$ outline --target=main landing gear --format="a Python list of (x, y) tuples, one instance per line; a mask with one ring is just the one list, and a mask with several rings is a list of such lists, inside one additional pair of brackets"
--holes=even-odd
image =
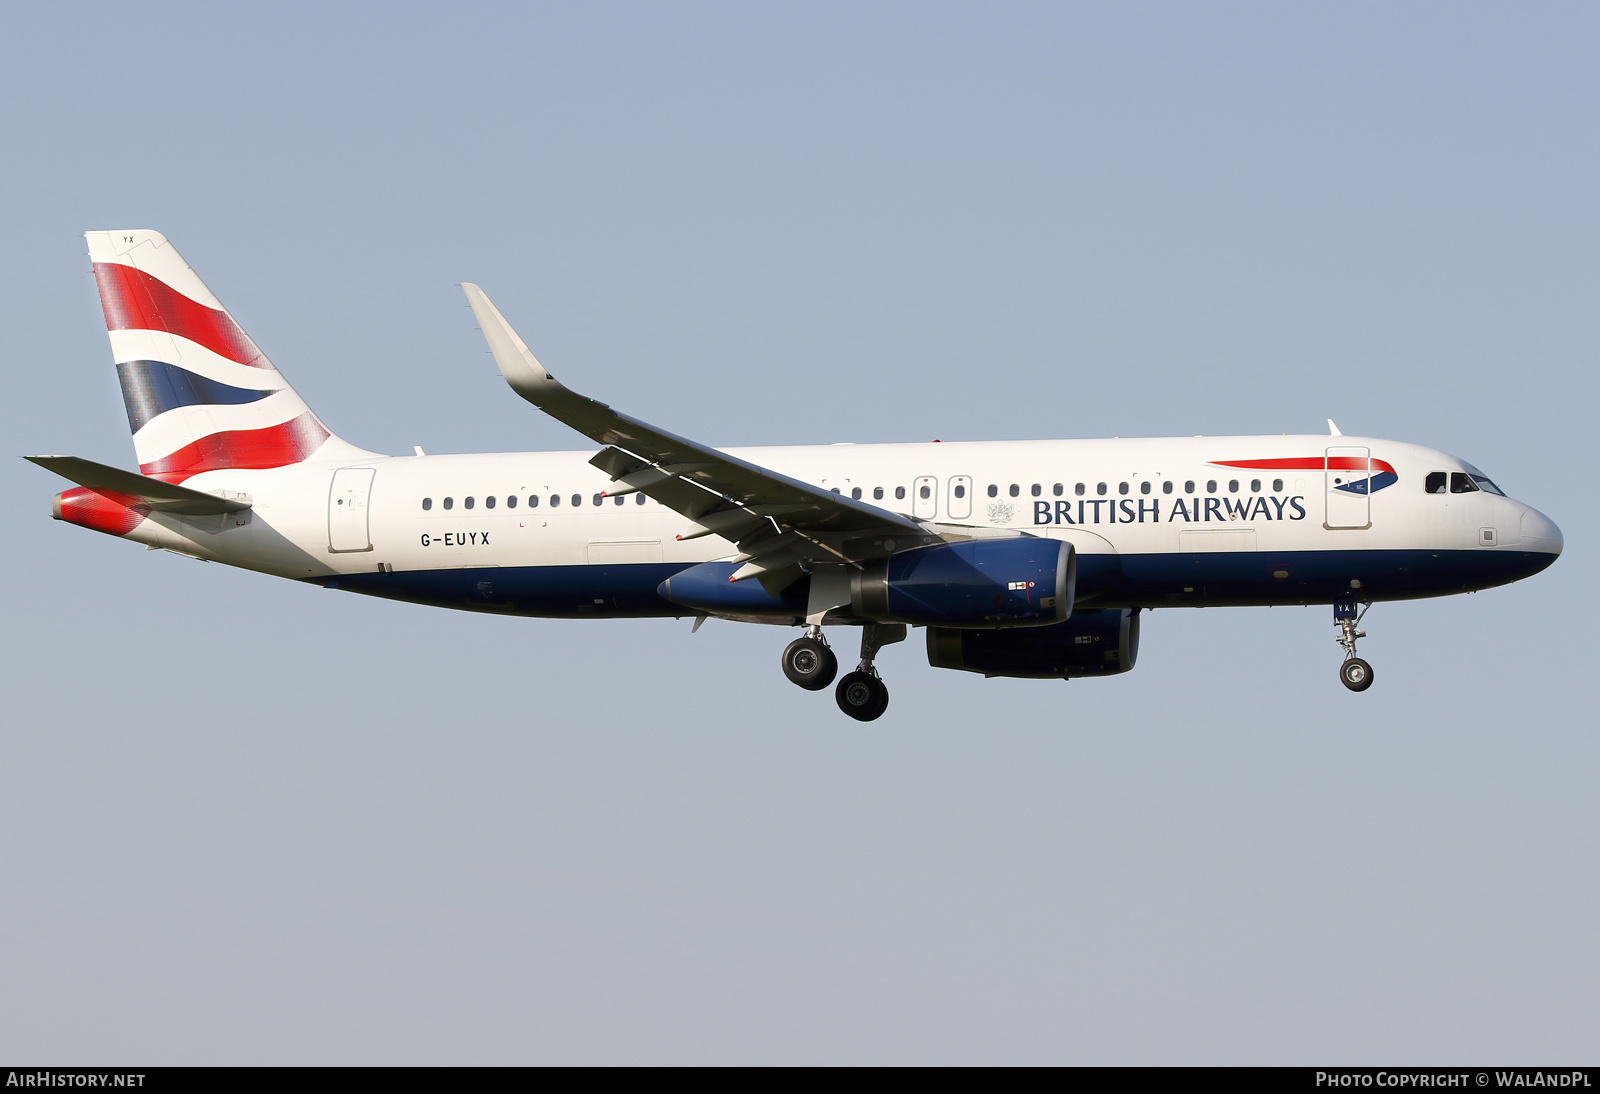
[(1352, 692), (1362, 692), (1372, 685), (1374, 674), (1370, 664), (1356, 655), (1356, 641), (1367, 633), (1359, 629), (1359, 624), (1370, 604), (1360, 609), (1359, 614), (1355, 593), (1350, 593), (1334, 601), (1335, 624), (1338, 630), (1336, 641), (1345, 649), (1345, 658), (1339, 670), (1340, 680)]
[[(867, 624), (862, 627), (861, 660), (857, 668), (840, 679), (835, 690), (837, 704), (843, 712), (860, 721), (871, 721), (881, 716), (886, 710), (889, 698), (887, 689), (874, 667), (874, 660), (882, 647), (905, 639), (907, 632), (904, 624)], [(837, 671), (837, 659), (824, 640), (819, 626), (811, 626), (805, 635), (791, 643), (783, 653), (783, 671), (791, 681), (808, 690), (821, 690), (832, 682)]]
[(808, 690), (823, 690), (833, 681), (837, 672), (837, 659), (823, 638), (820, 626), (810, 626), (804, 636), (790, 643), (783, 653), (782, 665), (785, 676), (793, 683)]

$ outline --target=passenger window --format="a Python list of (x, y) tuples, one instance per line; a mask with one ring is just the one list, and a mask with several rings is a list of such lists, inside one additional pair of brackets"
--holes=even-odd
[(1053, 495), (1059, 497), (1063, 495), (1064, 491), (1064, 485), (1058, 482), (1054, 484), (1052, 489)]
[(552, 494), (550, 498), (550, 507), (559, 507), (561, 500), (560, 496)]
[(1478, 492), (1478, 487), (1472, 480), (1471, 476), (1465, 473), (1451, 473), (1450, 489), (1452, 494), (1459, 494), (1473, 492)]
[(1107, 494), (1108, 490), (1107, 484), (1103, 482), (1097, 484), (1096, 491), (1098, 495), (1103, 495)]
[[(905, 489), (902, 485), (895, 488), (895, 498), (902, 501), (905, 497)], [(993, 487), (991, 487), (991, 497), (993, 494)]]
[(1162, 491), (1165, 494), (1172, 494), (1174, 489), (1174, 484), (1172, 480), (1167, 480), (1163, 482)]
[(622, 495), (618, 495), (614, 497), (614, 505), (621, 506), (626, 503), (626, 498)]
[(530, 495), (527, 500), (527, 504), (529, 508), (537, 508), (540, 500), (537, 495)]
[(1238, 480), (1230, 480), (1228, 484), (1228, 489), (1230, 493), (1238, 493), (1240, 484)]
[(1259, 493), (1261, 489), (1261, 480), (1252, 480), (1250, 484), (1250, 488), (1252, 492)]
[(1284, 484), (1282, 478), (1273, 480), (1272, 488), (1275, 493), (1283, 491)]
[(1129, 493), (1129, 484), (1126, 482), (1120, 482), (1118, 490), (1119, 494), (1126, 495)]
[(511, 495), (506, 497), (506, 504), (508, 508), (515, 508), (518, 503), (518, 497), (514, 495)]
[(931, 487), (924, 485), (919, 489), (920, 497), (925, 500), (931, 498)]
[(998, 485), (992, 484), (987, 487), (987, 493), (989, 497), (994, 497), (998, 496)]
[(486, 508), (493, 509), (496, 504), (496, 497), (492, 495), (486, 497), (485, 502)]
[(884, 496), (884, 489), (881, 487), (875, 487), (873, 491), (873, 496), (875, 500), (881, 500)]
[(1074, 485), (1074, 494), (1077, 496), (1083, 496), (1086, 492), (1086, 484), (1080, 482)]
[(1152, 484), (1148, 481), (1143, 481), (1140, 485), (1140, 492), (1147, 495), (1151, 493), (1152, 489)]
[[(955, 486), (953, 493), (956, 498), (960, 499), (965, 497), (966, 489), (964, 485), (959, 484)], [(879, 495), (881, 496), (881, 491), (879, 491)]]
[(1217, 482), (1214, 480), (1207, 480), (1206, 487), (1207, 493), (1216, 493), (1217, 489)]
[(1037, 497), (1042, 495), (1042, 488), (1041, 484), (1036, 483), (1031, 485), (1031, 496)]
[(423, 498), (421, 507), (423, 511), (429, 511), (432, 507), (432, 498)]
[(445, 510), (449, 510), (453, 509), (453, 497), (445, 497), (443, 500), (443, 507)]
[(473, 496), (469, 496), (464, 499), (464, 508), (470, 510), (474, 508), (475, 500)]
[(643, 492), (636, 495), (636, 505), (643, 505), (646, 503), (647, 497)]
[(838, 494), (842, 494), (842, 490), (838, 487), (833, 487), (835, 488), (831, 488), (831, 492)]
[(852, 489), (851, 495), (854, 500), (861, 500), (863, 492), (862, 488), (857, 487)]
[(596, 493), (593, 497), (592, 501), (593, 505), (598, 507), (602, 505), (604, 496), (603, 493)]
[(1442, 471), (1428, 473), (1425, 480), (1425, 492), (1429, 494), (1443, 494), (1447, 492), (1447, 473)]
[(1196, 483), (1192, 480), (1185, 481), (1184, 490), (1186, 494), (1194, 494), (1196, 487)]
[(1008, 492), (1011, 497), (1018, 497), (1020, 493), (1020, 488), (1018, 484), (1010, 484)]

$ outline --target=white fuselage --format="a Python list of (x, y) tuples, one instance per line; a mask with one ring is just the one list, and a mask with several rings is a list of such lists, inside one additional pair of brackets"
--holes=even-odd
[[(1560, 533), (1548, 519), (1522, 503), (1480, 488), (1464, 493), (1426, 493), (1427, 475), (1474, 471), (1454, 456), (1418, 446), (1373, 438), (1285, 436), (837, 445), (728, 450), (739, 458), (927, 523), (1005, 529), (1070, 540), (1086, 564), (1103, 555), (1118, 559), (1117, 595), (1088, 569), (1079, 596), (1151, 605), (1199, 603), (1325, 602), (1333, 595), (1299, 581), (1296, 558), (1320, 575), (1331, 552), (1361, 556), (1360, 576), (1379, 598), (1430, 595), (1502, 583), (1532, 572), (1510, 558), (1559, 553)], [(249, 495), (250, 514), (194, 520), (156, 515), (130, 537), (193, 556), (293, 578), (320, 580), (360, 574), (589, 567), (673, 569), (733, 556), (737, 547), (715, 535), (679, 540), (696, 529), (690, 520), (641, 495), (601, 496), (618, 485), (589, 464), (589, 451), (394, 457), (306, 463), (267, 470), (218, 470), (192, 476), (185, 484), (195, 490)], [(1391, 555), (1414, 570), (1417, 553), (1465, 561), (1461, 579), (1385, 583), (1372, 560)], [(1211, 559), (1265, 559), (1289, 568), (1289, 579), (1260, 568), (1258, 597), (1238, 587), (1240, 579), (1205, 581)], [(1350, 475), (1319, 463), (1329, 451), (1370, 451), (1373, 490), (1355, 495), (1339, 489)], [(1191, 584), (1171, 564), (1193, 558), (1201, 579)], [(1376, 478), (1380, 466), (1393, 469), (1392, 484)], [(1147, 583), (1128, 574), (1142, 566), (1150, 571)], [(1277, 462), (1279, 469), (1225, 466)]]

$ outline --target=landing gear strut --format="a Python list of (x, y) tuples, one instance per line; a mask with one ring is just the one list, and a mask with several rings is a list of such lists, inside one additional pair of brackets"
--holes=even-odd
[(824, 640), (820, 626), (810, 626), (804, 636), (790, 643), (783, 653), (782, 666), (785, 676), (793, 683), (808, 690), (822, 690), (832, 683), (837, 673), (837, 658)]
[(873, 663), (877, 654), (882, 647), (905, 639), (907, 631), (904, 624), (883, 624), (869, 623), (862, 627), (861, 660), (856, 670), (843, 677), (836, 688), (836, 702), (843, 712), (859, 721), (871, 721), (881, 716), (886, 710), (889, 700), (887, 688), (877, 673)]
[(1370, 601), (1359, 612), (1355, 594), (1351, 593), (1341, 597), (1334, 602), (1335, 623), (1338, 630), (1336, 641), (1345, 649), (1345, 658), (1339, 670), (1340, 680), (1352, 692), (1362, 692), (1372, 685), (1374, 674), (1370, 664), (1356, 655), (1356, 640), (1367, 635), (1358, 627), (1370, 605)]

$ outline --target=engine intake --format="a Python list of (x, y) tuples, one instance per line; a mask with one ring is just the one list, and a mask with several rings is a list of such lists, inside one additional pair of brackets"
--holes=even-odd
[(1131, 670), (1136, 662), (1140, 637), (1139, 609), (1114, 609), (1106, 610), (1079, 610), (1068, 622), (1025, 630), (979, 630), (932, 627), (927, 628), (928, 661), (933, 667), (977, 672), (989, 677), (1060, 678), (1115, 675)]
[(1066, 541), (1028, 537), (939, 544), (902, 552), (872, 563), (852, 574), (852, 611), (862, 618), (953, 628), (1041, 627), (1063, 622), (1072, 615), (1077, 565), (1072, 545)]

